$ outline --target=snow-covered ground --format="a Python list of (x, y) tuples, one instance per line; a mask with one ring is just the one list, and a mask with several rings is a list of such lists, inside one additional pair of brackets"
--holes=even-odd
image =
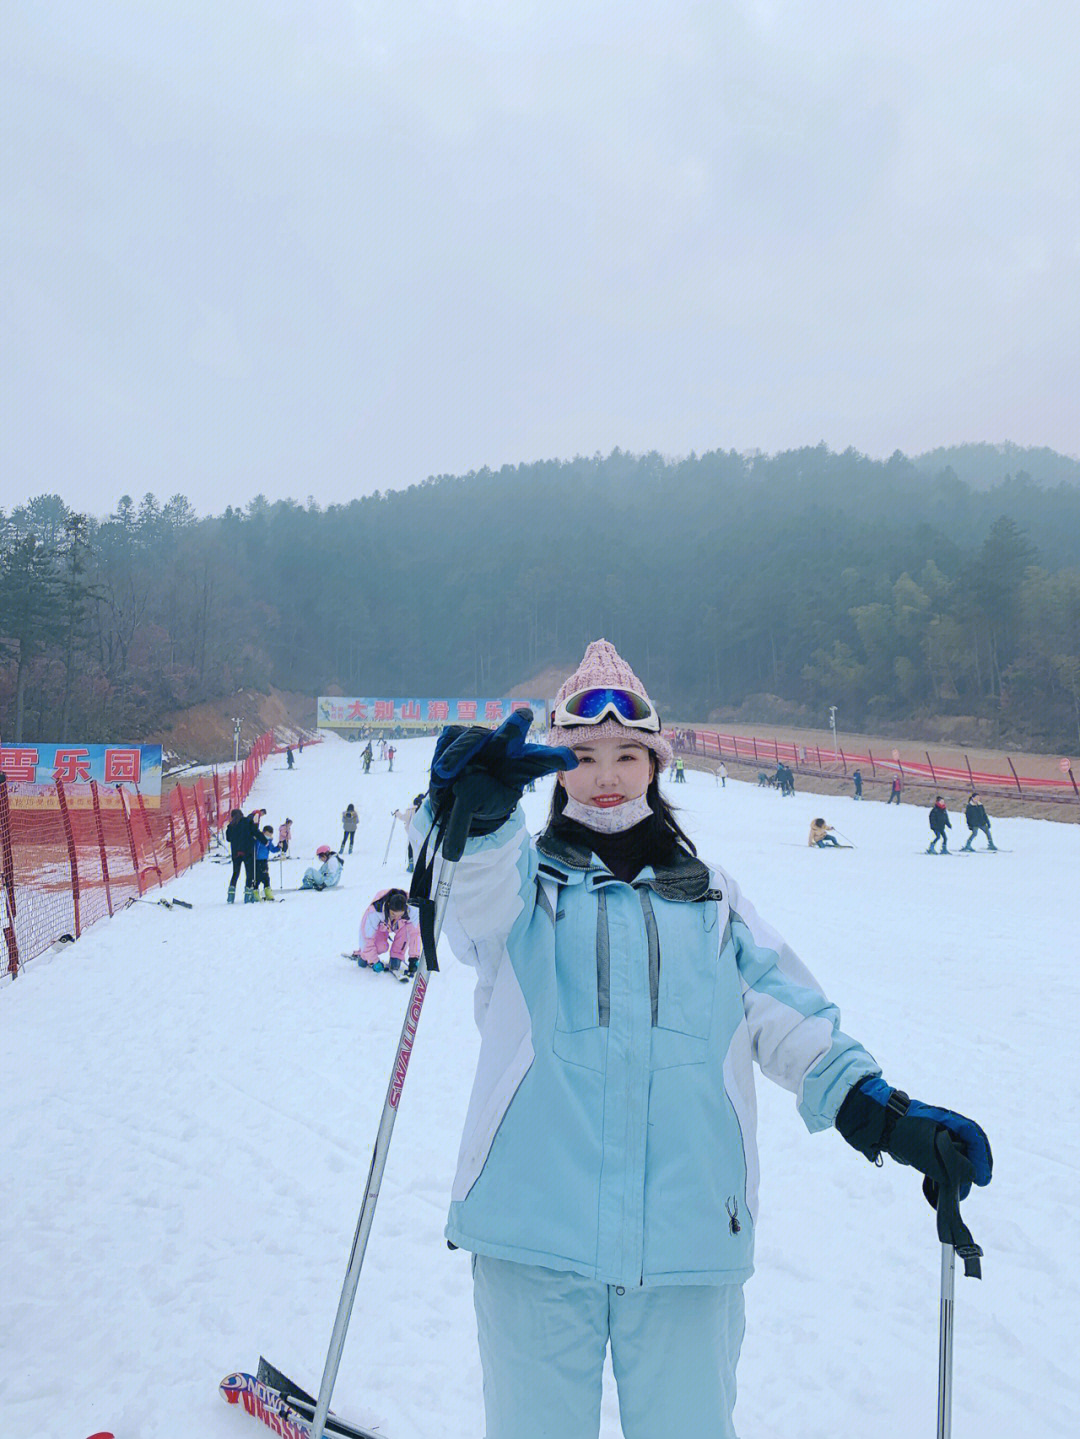
[[(2, 1126), (0, 1304), (0, 1435), (5, 1439), (79, 1439), (102, 1428), (122, 1439), (253, 1439), (264, 1430), (217, 1396), (220, 1377), (266, 1356), (309, 1388), (318, 1385), (408, 988), (349, 964), (360, 914), (376, 888), (407, 880), (401, 826), (382, 865), (392, 812), (424, 787), (431, 740), (402, 743), (394, 773), (361, 774), (359, 748), (330, 738), (287, 772), (271, 763), (253, 794), (275, 823), (291, 815), (296, 855), (340, 839), (339, 813), (353, 800), (362, 825), (339, 892), (283, 895), (283, 904), (225, 907), (226, 869), (207, 861), (169, 887), (192, 911), (136, 905), (60, 954), (41, 957), (0, 994)], [(727, 866), (759, 908), (792, 942), (894, 1084), (977, 1117), (993, 1141), (997, 1177), (964, 1206), (985, 1257), (982, 1283), (956, 1278), (955, 1439), (1080, 1433), (1080, 1117), (1077, 1028), (1080, 1005), (1080, 827), (1009, 818), (993, 823), (1002, 854), (929, 858), (923, 811), (774, 791), (693, 773), (671, 792), (701, 853)], [(807, 1136), (789, 1095), (761, 1081), (762, 1201), (736, 1418), (742, 1439), (911, 1439), (934, 1432), (940, 1246), (915, 1173), (890, 1164), (878, 1171), (831, 1134)], [(479, 1439), (484, 1427), (467, 1255), (449, 1252), (440, 1234), (476, 1052), (469, 974), (446, 953), (425, 1004), (333, 1405), (395, 1439)], [(821, 812), (856, 845), (825, 853), (805, 847), (809, 819)], [(614, 1384), (607, 1384), (603, 1436), (619, 1434)], [(529, 823), (539, 829), (548, 795), (526, 796)], [(303, 864), (289, 863), (283, 883), (295, 886)]]

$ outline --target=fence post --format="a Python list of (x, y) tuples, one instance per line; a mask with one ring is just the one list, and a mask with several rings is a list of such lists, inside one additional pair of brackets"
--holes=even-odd
[(872, 778), (876, 778), (876, 768), (872, 752), (872, 751), (868, 745), (868, 757), (869, 757), (872, 769)]
[(207, 789), (205, 796), (199, 795), (196, 800), (196, 824), (201, 852), (201, 857), (205, 857), (211, 846), (212, 830), (220, 826), (220, 814)]
[(846, 776), (846, 761), (842, 749), (839, 749), (839, 753), (841, 760), (844, 775)]
[(1009, 766), (1015, 780), (1020, 797), (1023, 798), (1021, 785), (1015, 769), (1009, 756), (1006, 756)]
[(99, 854), (109, 916), (112, 917), (114, 912), (111, 896), (111, 887), (98, 789), (96, 780), (91, 780), (90, 784), (95, 823), (98, 841)]
[(180, 874), (177, 857), (174, 820), (171, 814), (168, 818), (168, 841), (172, 856), (174, 877)]
[(1073, 774), (1071, 766), (1070, 765), (1067, 772), (1076, 796), (1080, 799), (1080, 789), (1078, 789), (1077, 782)]
[(937, 783), (938, 783), (936, 775), (929, 752), (924, 751), (930, 769), (933, 782), (936, 787)]
[(144, 799), (139, 788), (135, 785), (135, 792), (144, 829), (150, 844), (151, 852), (153, 856), (153, 866), (157, 874), (159, 887), (163, 887), (163, 877), (161, 867), (157, 857), (156, 843), (150, 828), (146, 812)]
[(182, 784), (177, 786), (177, 791), (187, 845), (190, 850), (191, 847), (191, 834), (184, 795), (184, 788)]
[(73, 904), (75, 937), (79, 939), (81, 931), (79, 871), (70, 816), (63, 782), (58, 776), (55, 781), (55, 787), (59, 803), (68, 854)]
[(129, 803), (127, 795), (122, 786), (118, 784), (116, 788), (119, 795), (124, 818), (130, 853), (137, 889), (140, 896), (143, 892), (143, 879), (139, 868), (137, 851), (134, 839)]
[(8, 953), (7, 972), (13, 980), (19, 972), (19, 952), (15, 928), (16, 910), (13, 851), (11, 841), (10, 812), (8, 782), (5, 774), (0, 770), (0, 867), (0, 905), (4, 917), (3, 924), (4, 936)]

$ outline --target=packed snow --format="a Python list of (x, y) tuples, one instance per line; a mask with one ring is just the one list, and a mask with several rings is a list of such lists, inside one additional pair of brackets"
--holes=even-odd
[[(332, 737), (298, 756), (294, 772), (271, 760), (252, 797), (274, 823), (293, 818), (293, 860), (271, 869), (282, 903), (225, 906), (226, 868), (207, 860), (168, 888), (193, 910), (136, 905), (0, 989), (0, 1093), (3, 1097), (0, 1432), (4, 1439), (79, 1439), (102, 1428), (122, 1439), (254, 1439), (266, 1430), (217, 1395), (220, 1378), (265, 1356), (311, 1390), (318, 1387), (409, 988), (350, 963), (361, 913), (377, 889), (406, 882), (404, 830), (390, 816), (425, 786), (432, 741), (408, 741), (364, 777), (358, 748)], [(1080, 827), (1008, 817), (992, 822), (999, 853), (929, 858), (925, 810), (772, 790), (689, 771), (687, 785), (668, 788), (702, 854), (728, 867), (758, 908), (793, 944), (893, 1084), (976, 1117), (992, 1139), (996, 1179), (965, 1202), (965, 1216), (986, 1253), (982, 1282), (956, 1277), (954, 1435), (961, 1439), (1080, 1433), (1077, 1356), (1080, 1351), (1080, 1080), (1076, 1029), (1080, 1003)], [(908, 1439), (934, 1432), (940, 1244), (913, 1170), (871, 1166), (833, 1133), (807, 1135), (788, 1093), (759, 1083), (763, 1194), (735, 1421), (742, 1439)], [(442, 1229), (477, 1049), (470, 974), (443, 945), (422, 1015), (334, 1399), (335, 1410), (394, 1439), (480, 1439), (484, 1415), (467, 1254), (448, 1251)], [(360, 809), (361, 827), (337, 892), (289, 893), (318, 843), (337, 845), (347, 802)], [(821, 813), (855, 848), (809, 850), (807, 826)], [(619, 1435), (617, 1396), (608, 1370), (602, 1435)], [(540, 829), (549, 798), (544, 785), (524, 800), (530, 827)], [(955, 812), (951, 850), (967, 835)]]

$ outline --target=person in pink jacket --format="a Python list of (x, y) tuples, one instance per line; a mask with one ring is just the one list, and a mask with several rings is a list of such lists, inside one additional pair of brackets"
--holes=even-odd
[(360, 928), (360, 946), (353, 954), (360, 968), (370, 968), (376, 972), (388, 971), (406, 976), (415, 973), (421, 949), (420, 928), (408, 916), (408, 900), (404, 890), (393, 888), (378, 892), (362, 917)]

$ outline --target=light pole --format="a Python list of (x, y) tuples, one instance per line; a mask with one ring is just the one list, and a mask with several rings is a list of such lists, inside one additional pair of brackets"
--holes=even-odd
[(242, 723), (241, 717), (233, 717), (232, 721), (234, 728), (234, 763), (238, 763), (239, 747)]
[(836, 713), (837, 707), (833, 705), (829, 707), (830, 713), (829, 717), (833, 740), (834, 761), (838, 756), (838, 750), (836, 724)]

